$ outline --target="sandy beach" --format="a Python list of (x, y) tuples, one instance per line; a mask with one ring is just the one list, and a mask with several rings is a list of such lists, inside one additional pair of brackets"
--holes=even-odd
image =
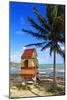
[[(35, 84), (33, 83), (29, 83), (25, 86), (24, 84), (23, 86), (23, 79), (21, 79), (18, 75), (14, 74), (16, 75), (11, 75), (10, 78), (10, 98), (21, 97), (30, 97), (43, 96), (48, 96), (59, 95), (59, 92), (54, 92), (48, 91), (48, 90), (51, 85), (53, 81), (52, 77), (40, 77), (41, 80), (39, 80), (41, 81)], [(64, 82), (63, 78), (61, 78), (57, 77), (56, 80), (58, 87), (60, 87), (61, 91), (62, 89), (64, 93)]]

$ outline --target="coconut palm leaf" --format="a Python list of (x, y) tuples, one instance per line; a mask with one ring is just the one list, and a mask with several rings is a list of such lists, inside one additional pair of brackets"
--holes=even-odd
[(45, 28), (44, 26), (44, 28), (40, 25), (39, 25), (30, 17), (28, 17), (28, 21), (30, 22), (32, 27), (33, 27), (39, 31), (43, 33), (42, 34), (48, 33), (48, 32)]
[(64, 23), (65, 25), (64, 20), (64, 16), (58, 16), (54, 22), (53, 23), (53, 32), (62, 33), (64, 33), (65, 28), (64, 27)]
[(60, 46), (58, 46), (57, 51), (58, 55), (59, 53), (65, 60), (65, 55), (64, 50), (61, 49)]
[(50, 47), (52, 43), (52, 41), (51, 41), (47, 43), (46, 42), (45, 46), (42, 47), (41, 51), (45, 50), (46, 48), (50, 48)]
[(65, 18), (65, 5), (58, 5), (58, 16), (64, 16)]
[(22, 29), (22, 31), (27, 33), (39, 39), (42, 39), (47, 40), (47, 35), (39, 34), (39, 32), (37, 33), (33, 32), (29, 30)]
[(40, 47), (41, 45), (41, 47), (47, 42), (43, 42), (39, 43), (36, 43), (27, 45), (24, 47), (32, 46), (36, 46)]
[(47, 16), (49, 24), (52, 25), (54, 20), (57, 15), (57, 6), (55, 5), (50, 5), (50, 7), (48, 3), (46, 6), (47, 10)]
[(50, 48), (50, 56), (51, 56), (53, 49), (52, 45)]
[(38, 9), (34, 7), (33, 10), (37, 16), (37, 17), (40, 22), (42, 26), (50, 31), (51, 29), (51, 28), (44, 17), (40, 15), (38, 10), (36, 10)]

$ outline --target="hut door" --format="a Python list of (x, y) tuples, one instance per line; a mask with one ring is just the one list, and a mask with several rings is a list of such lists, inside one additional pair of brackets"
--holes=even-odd
[(24, 62), (24, 66), (27, 67), (28, 67), (28, 60), (25, 60)]

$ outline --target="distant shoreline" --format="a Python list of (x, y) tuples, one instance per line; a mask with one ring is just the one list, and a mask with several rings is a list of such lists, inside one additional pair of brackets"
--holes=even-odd
[[(12, 61), (8, 62), (11, 64), (12, 63), (17, 64), (21, 64), (18, 62), (10, 62)], [(56, 65), (64, 65), (64, 63), (56, 63)], [(45, 65), (43, 64), (48, 65), (47, 63), (46, 63), (39, 63), (39, 65)], [(54, 65), (50, 63), (49, 65)]]

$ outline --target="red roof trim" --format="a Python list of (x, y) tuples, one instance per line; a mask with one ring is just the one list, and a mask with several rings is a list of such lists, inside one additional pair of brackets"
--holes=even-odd
[(29, 49), (26, 49), (23, 54), (22, 53), (21, 59), (27, 58), (31, 58), (33, 54), (33, 52), (36, 50), (33, 48)]

